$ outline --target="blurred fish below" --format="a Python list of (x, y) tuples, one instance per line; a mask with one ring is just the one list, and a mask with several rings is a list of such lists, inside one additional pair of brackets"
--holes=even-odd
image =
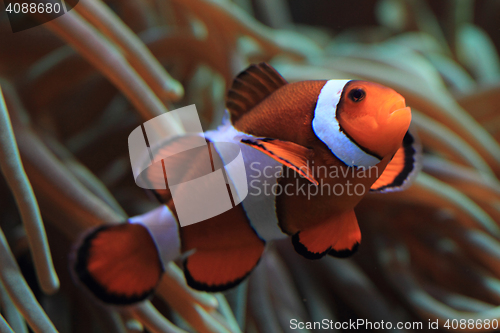
[[(243, 0), (121, 1), (80, 0), (73, 10), (45, 24), (13, 34), (4, 11), (0, 15), (0, 83), (22, 163), (36, 200), (24, 207), (14, 195), (27, 185), (11, 174), (21, 174), (18, 165), (2, 171), (1, 228), (6, 237), (0, 252), (1, 331), (27, 332), (27, 324), (35, 332), (148, 332), (279, 332), (292, 330), (289, 320), (318, 321), (327, 318), (339, 323), (360, 318), (374, 322), (437, 322), (443, 331), (447, 322), (457, 322), (456, 330), (492, 331), (500, 318), (499, 276), (500, 166), (500, 120), (499, 1), (458, 1), (373, 0), (360, 3)], [(370, 194), (355, 208), (364, 242), (352, 259), (301, 260), (287, 240), (271, 242), (249, 280), (223, 295), (191, 290), (176, 263), (168, 263), (152, 300), (123, 311), (98, 306), (76, 287), (67, 269), (71, 243), (92, 227), (117, 223), (155, 208), (157, 204), (135, 185), (128, 158), (127, 137), (134, 128), (154, 117), (182, 106), (196, 104), (204, 130), (214, 129), (223, 119), (226, 93), (235, 75), (252, 63), (269, 62), (288, 82), (349, 78), (379, 83), (400, 93), (412, 111), (412, 125), (423, 145), (423, 169), (409, 190), (381, 195)], [(27, 219), (38, 203), (42, 219)], [(6, 148), (13, 140), (2, 133), (1, 140)], [(183, 134), (183, 128), (172, 122), (172, 131)], [(58, 293), (56, 276), (51, 268), (51, 258), (61, 285)], [(45, 228), (51, 255), (44, 241)]]

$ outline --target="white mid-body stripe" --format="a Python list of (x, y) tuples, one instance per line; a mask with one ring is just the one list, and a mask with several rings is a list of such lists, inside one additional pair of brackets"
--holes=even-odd
[(129, 218), (129, 223), (136, 223), (144, 225), (147, 229), (152, 237), (159, 253), (160, 259), (164, 269), (169, 262), (179, 257), (181, 248), (178, 223), (176, 219), (170, 210), (166, 205), (163, 205), (145, 214)]
[(277, 183), (277, 178), (282, 170), (282, 164), (263, 153), (241, 142), (242, 139), (255, 139), (255, 137), (238, 131), (226, 120), (217, 130), (205, 132), (205, 137), (211, 141), (216, 143), (214, 145), (217, 150), (217, 142), (232, 142), (238, 144), (241, 149), (245, 165), (248, 188), (248, 194), (242, 203), (243, 207), (252, 227), (256, 232), (260, 238), (266, 241), (288, 237), (281, 230), (278, 224), (275, 205), (275, 196), (270, 188)]
[(353, 167), (358, 167), (362, 166), (367, 167), (374, 166), (380, 162), (379, 159), (365, 152), (355, 143), (341, 130), (337, 117), (337, 106), (340, 100), (343, 88), (350, 80), (329, 80), (323, 87), (319, 95), (314, 114), (312, 125), (314, 131), (317, 137), (328, 146), (332, 153), (344, 163), (348, 166)]

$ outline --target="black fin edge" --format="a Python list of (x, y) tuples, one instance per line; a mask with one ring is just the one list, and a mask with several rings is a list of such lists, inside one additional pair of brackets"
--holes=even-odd
[[(108, 304), (125, 306), (134, 304), (147, 299), (151, 296), (156, 288), (156, 286), (140, 295), (127, 296), (110, 292), (95, 280), (87, 269), (88, 260), (88, 256), (92, 241), (99, 233), (114, 226), (104, 225), (95, 229), (84, 238), (80, 246), (76, 250), (74, 254), (74, 264), (72, 265), (73, 273), (80, 283), (84, 285), (98, 300)], [(159, 282), (161, 277), (161, 273), (157, 281)]]
[(147, 189), (144, 191), (148, 194), (151, 194), (154, 198), (155, 199), (161, 204), (165, 204), (166, 205), (167, 203), (157, 191), (153, 189)]
[(183, 262), (183, 269), (187, 284), (192, 288), (196, 290), (208, 292), (222, 292), (232, 288), (238, 285), (247, 278), (260, 261), (260, 257), (259, 259), (252, 269), (248, 272), (242, 277), (224, 284), (218, 285), (209, 285), (205, 283), (195, 280), (192, 276), (187, 268), (187, 262), (188, 258)]
[(331, 251), (331, 247), (324, 252), (320, 253), (312, 252), (307, 249), (300, 241), (299, 232), (298, 232), (292, 236), (292, 243), (296, 252), (301, 255), (307, 259), (314, 260), (320, 259), (325, 256), (325, 255)]
[(328, 253), (328, 255), (338, 258), (347, 258), (351, 256), (355, 253), (356, 253), (359, 247), (360, 243), (357, 242), (351, 249), (348, 249), (337, 251), (333, 249), (331, 249)]
[(402, 187), (407, 179), (409, 179), (410, 175), (416, 170), (417, 166), (417, 155), (419, 151), (414, 146), (415, 140), (410, 132), (411, 131), (407, 131), (403, 139), (403, 145), (405, 157), (405, 164), (403, 169), (393, 181), (389, 184), (380, 187), (375, 189), (370, 189), (370, 192), (382, 192), (385, 190), (390, 190), (391, 188), (395, 188)]

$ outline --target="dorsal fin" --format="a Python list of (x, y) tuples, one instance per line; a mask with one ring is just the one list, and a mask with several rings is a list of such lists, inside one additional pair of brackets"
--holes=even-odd
[(252, 65), (238, 75), (233, 81), (232, 85), (227, 94), (226, 106), (231, 116), (233, 122), (250, 110), (275, 91), (288, 83), (273, 67), (266, 63), (261, 63)]

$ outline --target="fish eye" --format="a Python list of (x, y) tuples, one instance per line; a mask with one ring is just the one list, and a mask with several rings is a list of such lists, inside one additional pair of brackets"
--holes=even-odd
[(360, 88), (357, 88), (353, 89), (349, 92), (348, 97), (354, 102), (359, 102), (363, 100), (366, 94), (364, 90)]

